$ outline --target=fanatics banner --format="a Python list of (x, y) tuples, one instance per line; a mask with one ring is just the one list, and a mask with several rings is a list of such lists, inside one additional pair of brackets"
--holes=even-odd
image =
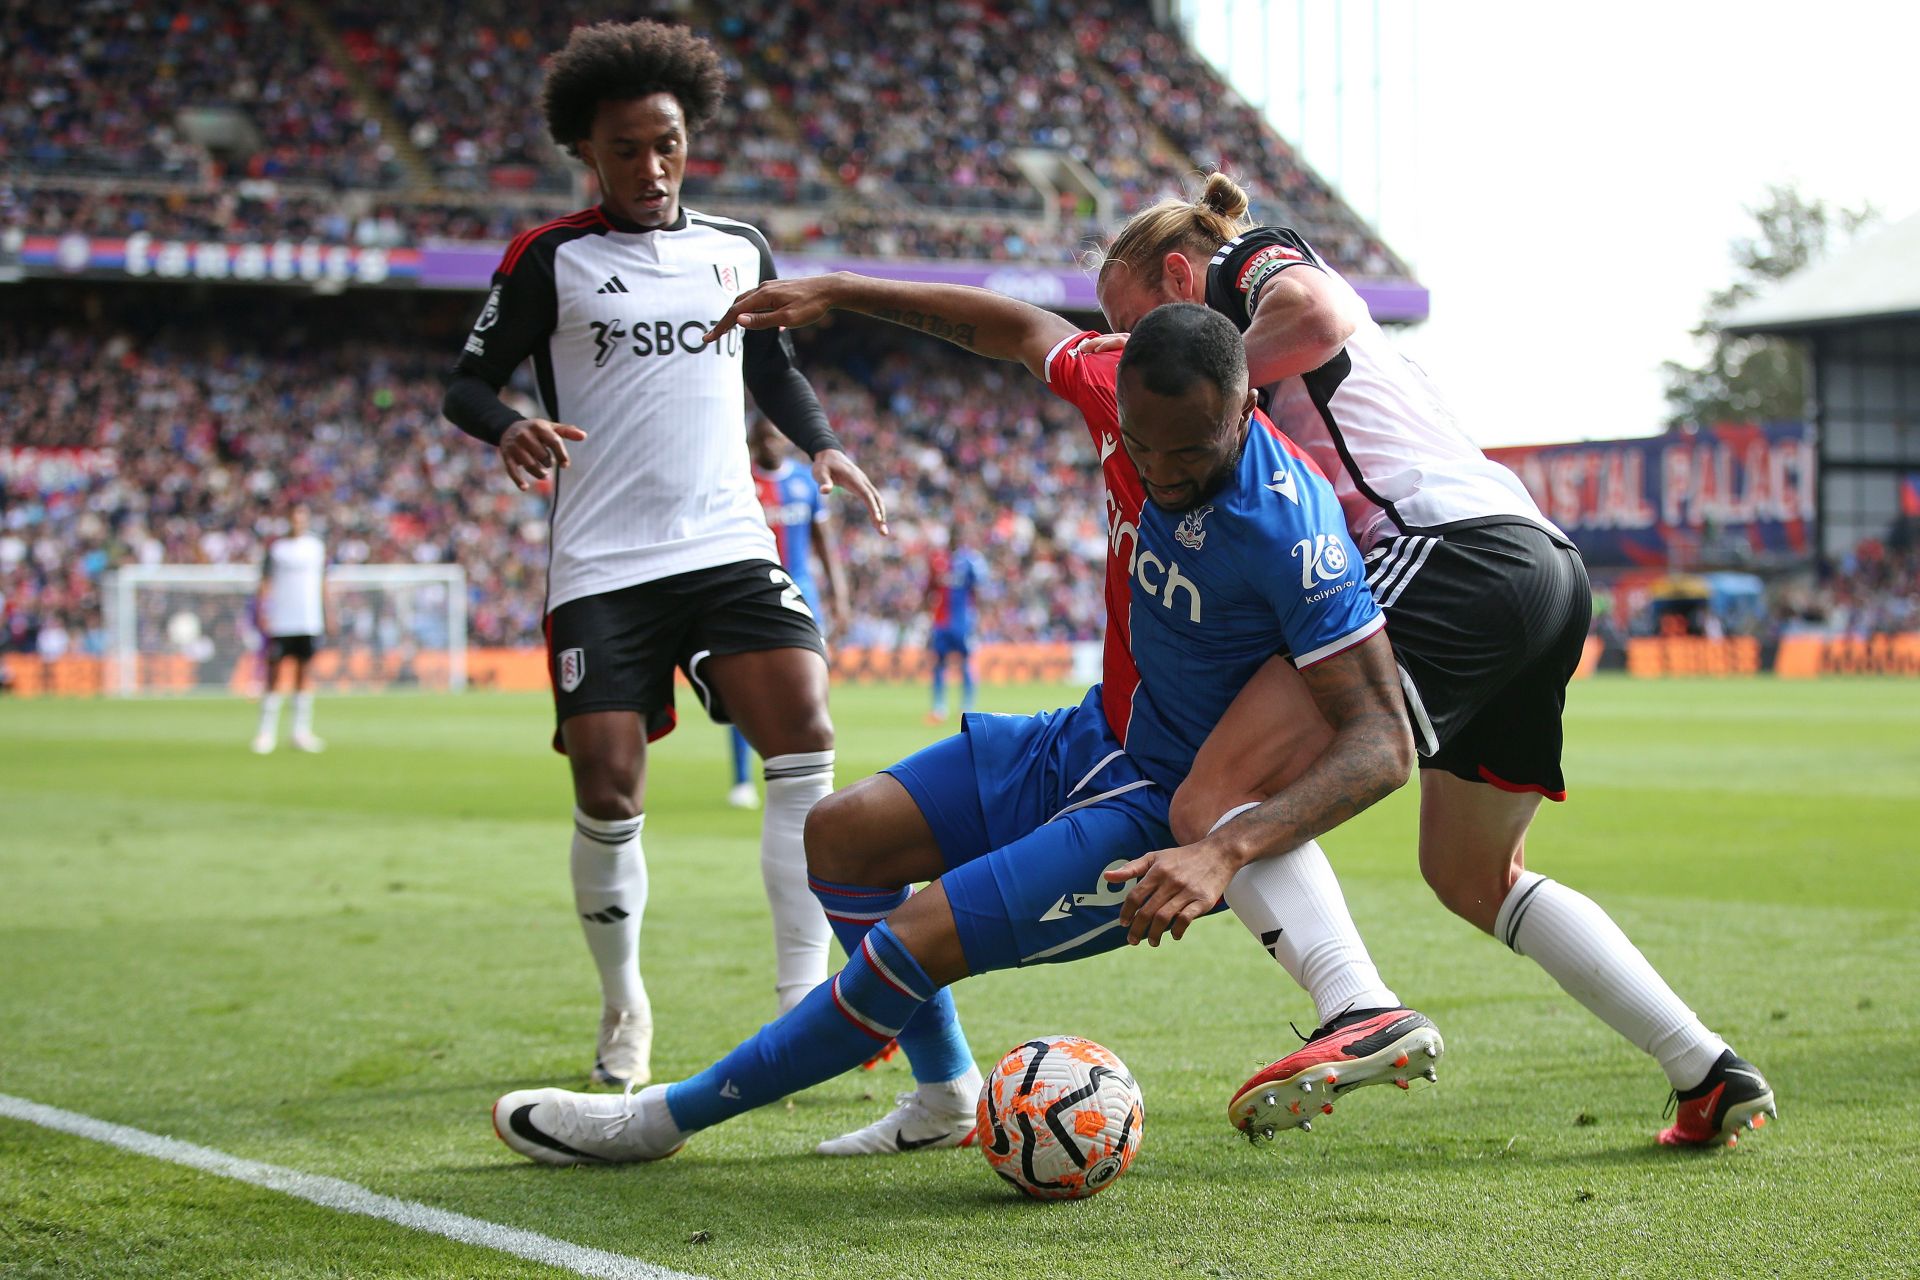
[(1702, 567), (1794, 562), (1809, 559), (1817, 489), (1815, 445), (1811, 428), (1803, 423), (1731, 424), (1655, 437), (1576, 444), (1489, 449), (1487, 455), (1515, 470), (1548, 517), (1569, 534), (1589, 564), (1601, 567)]
[[(304, 285), (320, 288), (424, 288), (484, 291), (506, 247), (500, 243), (431, 241), (421, 248), (379, 248), (320, 242), (235, 242), (167, 240), (140, 233), (122, 238), (12, 234), (0, 243), (0, 281), (23, 276)], [(1097, 311), (1093, 276), (1071, 265), (955, 260), (878, 259), (835, 255), (775, 254), (781, 276), (794, 278), (845, 270), (887, 279), (980, 286), (1052, 310)], [(1423, 321), (1428, 315), (1428, 291), (1416, 282), (1401, 280), (1354, 280), (1379, 322)]]

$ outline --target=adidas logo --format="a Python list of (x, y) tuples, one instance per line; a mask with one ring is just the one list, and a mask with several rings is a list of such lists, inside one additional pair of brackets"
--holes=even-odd
[(623, 294), (631, 292), (615, 273), (595, 292), (599, 294)]
[(1283, 929), (1275, 929), (1261, 933), (1260, 938), (1260, 943), (1276, 960), (1280, 959), (1278, 943), (1283, 933)]
[(629, 913), (617, 906), (611, 906), (604, 910), (592, 912), (583, 912), (581, 918), (604, 924), (613, 924), (628, 917)]

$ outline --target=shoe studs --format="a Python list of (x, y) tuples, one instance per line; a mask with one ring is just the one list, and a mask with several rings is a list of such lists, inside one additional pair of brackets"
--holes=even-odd
[(1405, 1077), (1395, 1077), (1393, 1081), (1396, 1087), (1404, 1091), (1410, 1089), (1410, 1085), (1408, 1081)]
[(1327, 1103), (1322, 1105), (1321, 1110), (1322, 1114), (1332, 1114), (1334, 1107), (1332, 1103)]
[(1407, 1054), (1403, 1053), (1395, 1059), (1392, 1065), (1397, 1068), (1404, 1068), (1408, 1066), (1410, 1060)]
[[(1278, 1099), (1277, 1094), (1270, 1092), (1264, 1095), (1263, 1102), (1268, 1107), (1275, 1107), (1278, 1103)], [(1297, 1112), (1297, 1103), (1295, 1109)]]
[(1437, 1083), (1437, 1072), (1434, 1067), (1429, 1066), (1421, 1073), (1427, 1081)]
[(1312, 1125), (1311, 1121), (1303, 1120), (1299, 1127), (1302, 1132), (1312, 1132)]

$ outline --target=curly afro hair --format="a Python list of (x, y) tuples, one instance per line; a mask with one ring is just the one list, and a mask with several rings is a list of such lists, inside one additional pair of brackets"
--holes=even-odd
[(719, 108), (726, 83), (717, 51), (686, 28), (645, 20), (628, 23), (604, 23), (574, 28), (565, 47), (551, 57), (543, 87), (542, 106), (550, 134), (558, 145), (577, 157), (579, 142), (588, 137), (600, 102), (629, 100), (664, 91), (679, 102), (690, 131), (707, 123)]

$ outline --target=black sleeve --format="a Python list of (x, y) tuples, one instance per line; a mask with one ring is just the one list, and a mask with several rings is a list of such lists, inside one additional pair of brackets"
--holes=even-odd
[(464, 432), (486, 443), (497, 446), (508, 428), (524, 416), (500, 400), (496, 388), (477, 375), (456, 367), (448, 380), (443, 402), (443, 415)]
[(446, 417), (462, 430), (488, 443), (497, 444), (503, 431), (521, 416), (500, 402), (496, 394), (522, 362), (551, 336), (557, 318), (557, 300), (553, 270), (553, 247), (537, 239), (530, 243), (515, 242), (494, 275), (491, 289), (452, 373), (442, 407)]
[[(782, 330), (747, 330), (743, 339), (743, 374), (746, 387), (772, 424), (810, 458), (827, 449), (841, 449), (842, 445), (832, 428), (813, 388), (797, 368), (791, 336)], [(758, 247), (760, 284), (778, 279), (768, 242), (756, 229), (748, 238)]]
[(1250, 325), (1263, 286), (1287, 268), (1304, 265), (1319, 268), (1323, 265), (1303, 237), (1290, 228), (1260, 227), (1247, 232), (1224, 245), (1209, 264), (1206, 289), (1206, 305), (1228, 317), (1243, 333)]
[(744, 337), (744, 382), (761, 410), (776, 428), (811, 458), (826, 449), (840, 449), (842, 445), (832, 428), (813, 388), (793, 363), (794, 354), (789, 334), (773, 330), (749, 330)]

